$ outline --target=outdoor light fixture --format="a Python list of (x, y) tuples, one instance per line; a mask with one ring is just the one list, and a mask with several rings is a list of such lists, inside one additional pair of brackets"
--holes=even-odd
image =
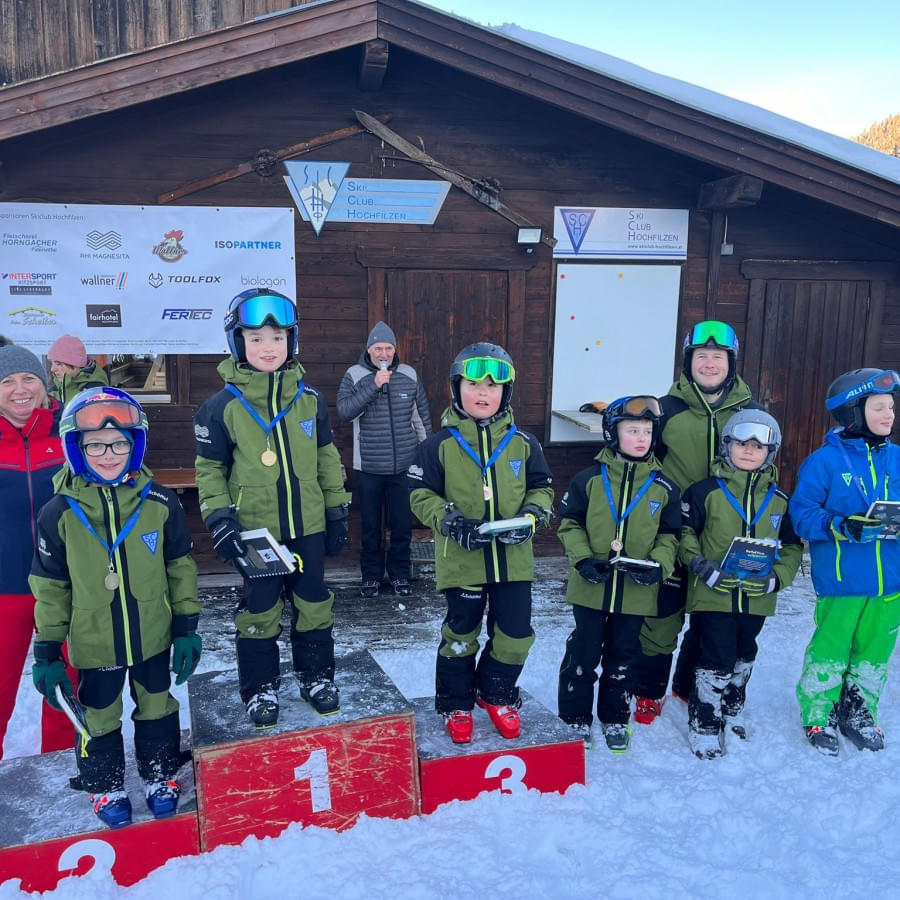
[(542, 229), (539, 227), (519, 227), (517, 233), (517, 244), (524, 246), (527, 253), (533, 252), (533, 245), (537, 245), (541, 242), (542, 234)]

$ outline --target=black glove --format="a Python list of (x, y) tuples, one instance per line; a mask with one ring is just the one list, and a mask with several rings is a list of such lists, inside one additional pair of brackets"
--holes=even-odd
[(471, 551), (482, 549), (491, 543), (493, 539), (491, 536), (480, 533), (477, 528), (483, 523), (479, 520), (465, 518), (462, 513), (457, 510), (453, 510), (445, 515), (441, 527), (441, 533), (456, 541), (463, 549)]
[(62, 646), (60, 642), (42, 641), (35, 641), (33, 649), (35, 659), (32, 669), (32, 677), (35, 687), (44, 697), (50, 706), (57, 710), (61, 709), (55, 694), (57, 684), (61, 685), (64, 692), (70, 697), (74, 697), (74, 689), (65, 669), (65, 665), (61, 651)]
[(535, 519), (535, 531), (541, 528), (545, 528), (549, 527), (552, 510), (537, 506), (536, 504), (525, 504), (519, 511), (518, 515), (532, 515)]
[(598, 558), (591, 557), (582, 560), (575, 564), (576, 571), (588, 582), (592, 584), (602, 584), (609, 580), (611, 573), (611, 568), (607, 560)]
[(740, 583), (740, 588), (750, 596), (756, 597), (766, 595), (777, 591), (779, 586), (776, 576), (772, 575), (763, 576), (755, 575), (751, 575), (743, 578)]
[(862, 512), (842, 519), (837, 524), (838, 530), (849, 540), (853, 542), (864, 543), (875, 541), (885, 528), (880, 520), (868, 517), (866, 513)]
[(247, 554), (246, 547), (240, 537), (242, 528), (230, 508), (225, 508), (214, 512), (207, 518), (206, 523), (211, 535), (214, 549), (225, 561), (233, 561)]
[(198, 616), (174, 615), (172, 621), (173, 648), (172, 655), (172, 672), (176, 675), (175, 684), (180, 685), (187, 681), (196, 670), (202, 651), (202, 639), (197, 633)]
[(729, 593), (739, 586), (739, 579), (735, 576), (721, 570), (716, 565), (700, 555), (696, 555), (691, 561), (688, 569), (709, 587), (723, 593)]
[(326, 531), (325, 550), (326, 556), (333, 557), (338, 556), (346, 544), (348, 539), (349, 504), (343, 504), (339, 506), (326, 508)]
[(657, 584), (663, 580), (661, 566), (643, 566), (632, 564), (619, 564), (618, 568), (626, 574), (634, 583), (645, 586)]

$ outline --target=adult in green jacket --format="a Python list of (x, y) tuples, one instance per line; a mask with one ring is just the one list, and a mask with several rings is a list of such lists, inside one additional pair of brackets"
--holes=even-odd
[(47, 353), (54, 385), (49, 395), (56, 397), (62, 408), (76, 395), (89, 388), (106, 386), (110, 383), (106, 372), (93, 360), (88, 358), (84, 343), (75, 336), (66, 334), (54, 341)]

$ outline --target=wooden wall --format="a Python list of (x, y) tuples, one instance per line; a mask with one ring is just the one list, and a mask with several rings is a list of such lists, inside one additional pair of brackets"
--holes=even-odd
[(165, 44), (195, 35), (248, 21), (263, 15), (303, 4), (312, 0), (0, 0), (0, 84), (14, 83), (67, 70), (121, 54)]
[[(710, 213), (695, 210), (700, 184), (729, 174), (517, 95), (393, 48), (383, 90), (364, 94), (357, 87), (359, 52), (348, 50), (0, 144), (0, 200), (150, 204), (165, 191), (252, 158), (260, 148), (278, 149), (354, 123), (353, 108), (393, 116), (389, 126), (443, 163), (476, 178), (494, 179), (502, 188), (501, 199), (550, 231), (553, 205), (673, 207), (692, 210), (679, 316), (679, 331), (710, 314), (733, 323), (743, 339), (747, 327), (750, 282), (740, 269), (747, 259), (892, 261), (900, 258), (900, 232), (767, 185), (759, 204), (728, 213), (728, 238), (735, 255), (722, 257), (718, 296), (707, 302)], [(518, 374), (514, 404), (519, 423), (543, 440), (547, 431), (554, 265), (549, 247), (541, 246), (525, 264), (515, 243), (515, 227), (457, 189), (451, 189), (435, 227), (326, 224), (319, 238), (297, 215), (296, 234), (301, 356), (310, 380), (333, 404), (342, 374), (359, 356), (374, 317), (392, 318), (373, 305), (371, 258), (394, 258), (394, 270), (507, 270), (517, 292), (515, 350)], [(156, 466), (192, 465), (194, 444), (188, 423), (193, 410), (220, 387), (215, 357), (200, 356), (175, 360), (183, 410), (155, 413), (169, 424), (152, 432), (150, 462)], [(314, 158), (350, 161), (356, 177), (426, 178), (432, 176), (370, 135), (361, 133), (319, 150)], [(183, 205), (291, 206), (280, 172), (271, 177), (249, 174), (184, 198)], [(897, 366), (900, 361), (900, 288), (893, 282), (886, 289), (875, 364)], [(437, 340), (412, 345), (412, 336), (400, 335), (401, 349), (416, 346), (413, 362), (432, 385), (443, 385), (451, 358)], [(579, 445), (547, 448), (560, 496), (572, 474), (589, 463), (596, 447)], [(336, 441), (350, 470), (351, 428), (335, 421)], [(509, 322), (465, 323), (477, 337), (502, 332)], [(436, 422), (447, 396), (433, 390), (430, 399)], [(640, 351), (640, 322), (622, 338)]]

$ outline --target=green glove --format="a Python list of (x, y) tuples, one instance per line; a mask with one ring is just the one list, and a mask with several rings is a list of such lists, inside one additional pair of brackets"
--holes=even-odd
[(32, 677), (35, 687), (44, 697), (49, 705), (56, 710), (61, 710), (55, 694), (57, 684), (61, 685), (64, 692), (70, 696), (74, 696), (74, 690), (70, 679), (67, 674), (61, 652), (62, 643), (46, 641), (36, 641), (34, 645), (34, 655), (35, 661), (32, 668)]
[(202, 651), (202, 639), (195, 631), (173, 639), (172, 666), (172, 672), (176, 675), (175, 684), (180, 685), (186, 682), (196, 670)]

